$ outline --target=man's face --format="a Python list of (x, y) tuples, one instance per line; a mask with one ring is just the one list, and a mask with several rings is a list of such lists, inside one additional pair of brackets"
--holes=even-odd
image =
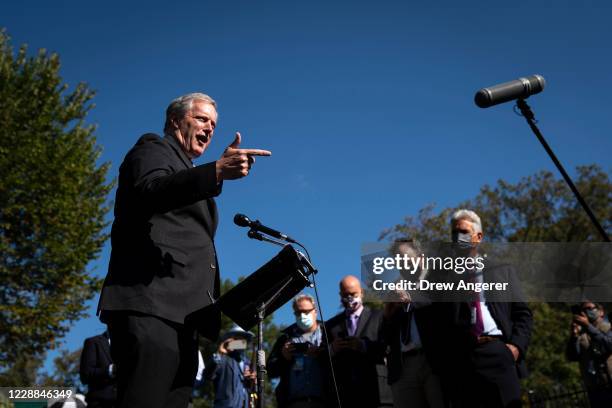
[(317, 313), (315, 308), (313, 304), (307, 299), (303, 299), (299, 301), (298, 301), (296, 306), (294, 306), (294, 313), (298, 318), (302, 313), (305, 314), (309, 314), (313, 317), (313, 321), (316, 321)]
[(211, 141), (217, 121), (217, 113), (215, 107), (210, 103), (200, 100), (193, 100), (192, 107), (182, 118), (171, 121), (175, 127), (175, 134), (185, 153), (192, 159), (196, 158), (202, 155), (207, 148)]
[(452, 229), (452, 236), (454, 237), (460, 233), (465, 234), (469, 234), (471, 237), (471, 243), (481, 243), (483, 236), (482, 232), (475, 233), (473, 228), (473, 224), (470, 220), (466, 219), (461, 219), (454, 222)]
[(604, 317), (603, 316), (604, 312), (597, 307), (598, 306), (591, 302), (583, 302), (581, 305), (581, 309), (583, 313), (583, 314), (588, 315), (589, 312), (594, 313), (596, 314), (598, 318)]

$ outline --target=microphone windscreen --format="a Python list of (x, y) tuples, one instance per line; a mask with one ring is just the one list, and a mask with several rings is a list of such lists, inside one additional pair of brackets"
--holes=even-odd
[(251, 223), (250, 219), (245, 215), (243, 214), (236, 214), (234, 217), (234, 223), (239, 226), (242, 227), (249, 227)]

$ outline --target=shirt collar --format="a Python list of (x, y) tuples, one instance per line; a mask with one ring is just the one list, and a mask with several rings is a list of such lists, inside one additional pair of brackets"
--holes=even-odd
[(364, 308), (362, 303), (362, 305), (355, 311), (353, 312), (345, 312), (347, 317), (349, 317), (354, 316), (358, 318), (362, 313)]

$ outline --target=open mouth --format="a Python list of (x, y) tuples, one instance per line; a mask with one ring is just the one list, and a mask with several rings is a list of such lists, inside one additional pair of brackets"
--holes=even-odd
[(207, 135), (203, 134), (205, 135), (196, 135), (196, 138), (199, 144), (202, 145), (206, 145), (209, 139)]

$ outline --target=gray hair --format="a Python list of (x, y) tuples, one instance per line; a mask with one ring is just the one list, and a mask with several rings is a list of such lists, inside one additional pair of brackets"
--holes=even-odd
[(480, 217), (472, 210), (464, 209), (459, 209), (452, 214), (450, 221), (451, 227), (452, 227), (454, 223), (460, 220), (465, 219), (473, 223), (473, 229), (474, 233), (482, 233), (482, 226)]
[(164, 128), (164, 132), (170, 131), (171, 125), (171, 118), (182, 117), (191, 110), (194, 100), (200, 100), (210, 104), (217, 108), (216, 102), (208, 95), (201, 93), (191, 93), (179, 97), (171, 101), (166, 110), (166, 118)]
[(316, 305), (315, 300), (312, 296), (304, 293), (297, 295), (294, 299), (292, 305), (294, 311), (300, 301), (305, 300), (306, 300), (310, 301), (314, 308), (316, 309)]

